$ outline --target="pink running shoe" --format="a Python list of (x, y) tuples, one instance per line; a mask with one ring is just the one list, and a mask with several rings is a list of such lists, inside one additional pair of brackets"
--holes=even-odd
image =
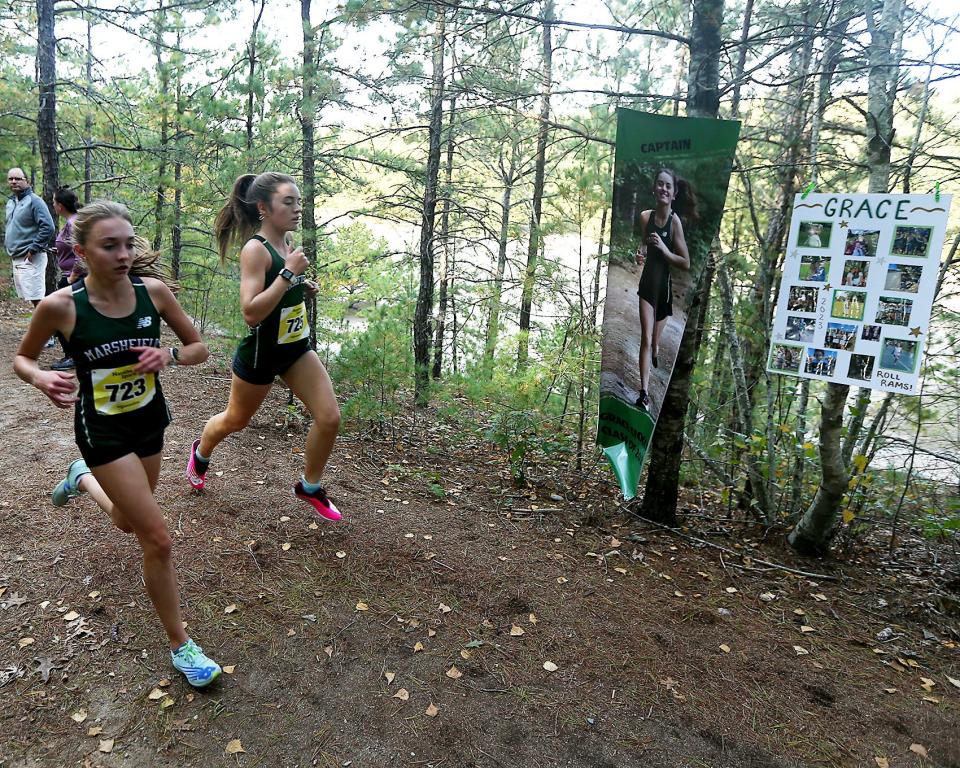
[(330, 521), (338, 521), (342, 519), (342, 515), (328, 497), (325, 491), (322, 487), (310, 495), (303, 488), (302, 482), (298, 481), (294, 487), (294, 495), (310, 504), (318, 515)]
[(195, 490), (203, 490), (205, 483), (205, 476), (206, 472), (200, 473), (197, 468), (195, 455), (201, 439), (197, 439), (192, 445), (186, 469), (186, 477), (191, 486)]

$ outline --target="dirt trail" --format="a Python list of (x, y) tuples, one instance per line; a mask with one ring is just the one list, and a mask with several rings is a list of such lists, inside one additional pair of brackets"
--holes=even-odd
[[(288, 490), (299, 466), (304, 426), (277, 390), (247, 432), (228, 440), (215, 455), (206, 492), (194, 495), (181, 478), (184, 453), (205, 418), (223, 406), (227, 392), (225, 355), (201, 368), (169, 371), (163, 381), (176, 418), (167, 435), (159, 498), (169, 518), (190, 632), (232, 672), (207, 691), (195, 692), (170, 667), (159, 627), (142, 588), (136, 547), (84, 497), (59, 510), (51, 506), (48, 493), (74, 455), (70, 413), (58, 411), (14, 376), (8, 363), (25, 316), (9, 303), (0, 306), (0, 433), (5, 490), (0, 505), (0, 767), (64, 766), (551, 766), (782, 768), (819, 765), (872, 766), (874, 755), (888, 755), (892, 766), (921, 765), (909, 744), (924, 744), (937, 765), (960, 765), (957, 691), (950, 691), (942, 670), (958, 678), (956, 653), (928, 648), (918, 657), (923, 674), (937, 678), (940, 705), (921, 703), (918, 673), (883, 667), (870, 639), (886, 622), (850, 608), (842, 589), (776, 573), (759, 575), (722, 569), (714, 551), (693, 548), (667, 535), (647, 530), (639, 543), (626, 538), (639, 527), (617, 515), (611, 500), (546, 482), (531, 491), (510, 490), (506, 464), (484, 444), (447, 445), (448, 429), (426, 418), (408, 440), (345, 434), (333, 457), (328, 484), (348, 520), (339, 526), (317, 523)], [(602, 506), (612, 513), (604, 529), (578, 524)], [(446, 495), (439, 499), (430, 489), (438, 477)], [(771, 604), (757, 600), (768, 589), (778, 596)], [(224, 753), (235, 738), (245, 752)], [(856, 614), (857, 629), (837, 612)], [(897, 696), (882, 693), (884, 684), (901, 689)]]

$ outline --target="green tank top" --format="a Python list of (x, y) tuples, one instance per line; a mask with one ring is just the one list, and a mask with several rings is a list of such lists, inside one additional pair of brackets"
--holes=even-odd
[[(251, 327), (249, 333), (241, 341), (236, 354), (245, 365), (253, 369), (260, 369), (291, 358), (300, 357), (309, 347), (309, 330), (302, 281), (290, 285), (277, 305), (257, 326)], [(264, 291), (277, 279), (285, 263), (273, 246), (262, 235), (254, 235), (252, 239), (258, 240), (265, 246), (271, 257), (271, 263), (265, 275)]]
[(160, 317), (141, 278), (137, 276), (131, 276), (136, 302), (132, 313), (122, 319), (104, 316), (91, 304), (83, 277), (72, 285), (72, 296), (76, 312), (76, 324), (64, 350), (75, 362), (79, 386), (79, 397), (76, 407), (78, 432), (85, 431), (88, 442), (95, 445), (94, 435), (104, 436), (130, 425), (141, 435), (150, 434), (165, 427), (171, 420), (156, 373), (139, 373), (132, 370), (139, 360), (139, 353), (131, 351), (131, 347), (144, 346), (160, 347)]

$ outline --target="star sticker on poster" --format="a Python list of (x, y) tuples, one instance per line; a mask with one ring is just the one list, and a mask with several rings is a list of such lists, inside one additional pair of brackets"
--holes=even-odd
[(839, 223), (839, 227), (845, 229), (849, 228), (849, 222), (845, 220), (841, 220)]
[(785, 337), (783, 333), (776, 333), (774, 337), (776, 341), (783, 341)]
[(911, 328), (909, 332), (910, 336), (919, 337), (922, 333), (921, 326), (916, 326), (918, 327)]
[(886, 257), (879, 257), (875, 262), (879, 265), (884, 265), (887, 261)]
[(833, 287), (830, 283), (826, 283), (823, 287), (824, 287), (824, 289), (828, 291), (832, 289)]
[(794, 259), (798, 258), (799, 254), (798, 250), (794, 249), (795, 250), (790, 251), (788, 255), (789, 259)]

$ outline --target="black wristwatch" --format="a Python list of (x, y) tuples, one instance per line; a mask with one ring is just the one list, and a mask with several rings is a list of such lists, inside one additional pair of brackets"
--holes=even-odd
[(292, 271), (288, 268), (284, 268), (279, 272), (279, 276), (285, 279), (292, 284), (294, 284), (296, 277)]
[(171, 360), (168, 364), (169, 367), (176, 367), (179, 363), (179, 349), (175, 347), (170, 347), (169, 352), (171, 356)]

